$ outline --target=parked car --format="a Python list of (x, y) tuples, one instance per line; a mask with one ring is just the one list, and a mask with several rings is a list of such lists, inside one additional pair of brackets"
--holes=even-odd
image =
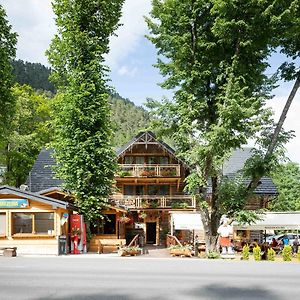
[(284, 233), (286, 234), (273, 235), (266, 238), (266, 243), (267, 241), (270, 245), (272, 243), (272, 239), (274, 238), (278, 241), (276, 242), (282, 242), (283, 237), (286, 235), (288, 236), (289, 240), (289, 244), (292, 245), (293, 245), (294, 240), (298, 237), (298, 238), (300, 242), (300, 234), (294, 233)]

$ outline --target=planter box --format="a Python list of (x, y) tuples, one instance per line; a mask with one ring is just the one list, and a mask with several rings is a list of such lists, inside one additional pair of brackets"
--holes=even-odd
[(177, 256), (188, 257), (192, 257), (192, 255), (191, 250), (187, 249), (170, 249), (170, 252), (171, 256)]

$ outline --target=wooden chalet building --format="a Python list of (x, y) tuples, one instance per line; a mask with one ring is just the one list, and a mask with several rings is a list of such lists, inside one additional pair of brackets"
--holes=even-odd
[[(164, 245), (166, 237), (171, 228), (171, 214), (177, 212), (196, 213), (197, 209), (195, 199), (184, 192), (184, 180), (190, 171), (184, 161), (177, 157), (174, 150), (167, 144), (158, 140), (154, 134), (148, 131), (140, 133), (117, 151), (117, 157), (119, 168), (115, 178), (115, 187), (114, 192), (109, 198), (109, 205), (106, 210), (102, 212), (106, 215), (106, 222), (100, 221), (91, 225), (91, 231), (93, 235), (90, 245), (90, 251), (97, 251), (99, 239), (122, 241), (126, 239), (127, 245), (137, 233), (144, 238), (139, 243), (148, 244)], [(56, 162), (52, 157), (52, 150), (43, 149), (33, 167), (27, 180), (27, 184), (31, 192), (36, 192), (57, 199), (66, 199), (67, 193), (60, 188), (62, 181), (56, 179), (52, 169)], [(260, 208), (267, 207), (269, 199), (277, 195), (277, 191), (270, 177), (263, 177), (261, 183), (255, 191), (256, 195), (249, 203), (248, 208)], [(223, 168), (223, 174), (230, 177), (243, 167), (245, 162), (251, 155), (251, 148), (236, 150)], [(180, 238), (185, 239), (188, 238), (186, 229), (178, 233)]]

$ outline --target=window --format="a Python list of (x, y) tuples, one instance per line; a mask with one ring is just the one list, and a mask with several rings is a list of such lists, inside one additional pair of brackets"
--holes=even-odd
[(134, 188), (136, 188), (136, 195), (144, 195), (144, 186), (140, 185), (138, 185)]
[(148, 163), (151, 164), (158, 164), (159, 158), (157, 157), (149, 157), (148, 159)]
[(151, 195), (158, 195), (159, 193), (159, 186), (151, 185), (149, 185), (148, 188), (148, 194)]
[(124, 188), (124, 195), (134, 195), (134, 186), (130, 185), (125, 185)]
[(50, 232), (52, 233), (54, 229), (54, 213), (47, 213), (41, 212), (39, 213), (14, 213), (12, 214), (13, 222), (13, 234), (23, 233), (34, 234), (47, 234)]
[(51, 233), (54, 229), (54, 213), (36, 213), (34, 214), (35, 224), (35, 232), (38, 234), (47, 234), (51, 229)]
[(132, 156), (125, 156), (124, 159), (124, 164), (133, 164), (134, 162), (134, 157)]
[(0, 213), (0, 235), (6, 235), (6, 214), (4, 213)]
[(170, 193), (170, 186), (168, 185), (149, 185), (148, 188), (148, 194), (151, 195), (169, 195)]
[(137, 156), (136, 159), (136, 164), (144, 164), (145, 162), (145, 157), (141, 156)]
[(33, 224), (33, 215), (29, 213), (13, 213), (13, 234), (20, 233), (32, 233), (33, 229), (32, 222)]
[(169, 195), (170, 193), (170, 186), (168, 185), (161, 185), (160, 188), (160, 195)]
[(168, 157), (163, 156), (165, 157), (160, 157), (160, 164), (168, 164), (169, 162)]

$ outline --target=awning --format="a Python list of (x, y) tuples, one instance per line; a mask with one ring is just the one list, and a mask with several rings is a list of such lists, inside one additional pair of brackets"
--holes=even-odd
[(175, 231), (176, 230), (202, 230), (203, 228), (202, 222), (201, 219), (201, 215), (198, 213), (171, 213), (171, 218), (173, 222)]
[(261, 216), (261, 220), (256, 221), (254, 224), (246, 225), (242, 225), (235, 222), (232, 224), (235, 230), (267, 230), (271, 229), (276, 230), (299, 230), (300, 228), (300, 212), (267, 212)]

